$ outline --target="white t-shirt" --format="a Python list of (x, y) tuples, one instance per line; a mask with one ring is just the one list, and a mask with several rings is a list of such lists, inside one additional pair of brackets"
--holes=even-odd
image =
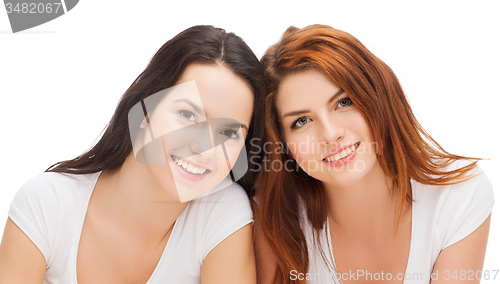
[[(413, 199), (411, 234), (411, 240), (409, 256), (405, 274), (391, 275), (392, 279), (405, 280), (404, 284), (416, 284), (429, 283), (433, 267), (441, 250), (463, 239), (477, 229), (491, 213), (494, 203), (492, 186), (486, 174), (477, 168), (472, 172), (481, 174), (467, 181), (453, 185), (443, 186), (423, 185), (411, 179)], [(305, 278), (309, 275), (309, 283), (320, 284), (327, 284), (336, 283), (331, 276), (331, 270), (321, 255), (319, 245), (314, 243), (311, 224), (305, 219), (305, 209), (302, 215), (304, 232), (310, 253), (309, 257), (310, 263), (309, 274), (299, 275)], [(327, 221), (324, 229), (320, 233), (320, 243), (327, 261), (330, 265), (335, 263), (331, 248), (330, 229)], [(358, 279), (375, 279), (382, 277), (381, 271), (377, 277), (375, 270), (372, 276), (362, 276)], [(351, 275), (339, 275), (345, 279), (355, 279), (357, 271), (351, 271)], [(453, 168), (466, 165), (460, 161), (449, 166)], [(440, 271), (438, 279), (443, 279), (445, 271)], [(289, 276), (294, 278), (299, 276), (297, 271)], [(386, 280), (388, 275), (383, 274)]]
[[(37, 175), (22, 186), (11, 204), (9, 216), (33, 242), (45, 256), (47, 267), (44, 284), (77, 284), (76, 268), (77, 251), (85, 216), (90, 198), (100, 173), (77, 175), (54, 173), (50, 172)], [(223, 240), (234, 232), (253, 221), (253, 216), (247, 195), (239, 185), (233, 183), (224, 189), (190, 202), (177, 219), (163, 253), (147, 284), (166, 283), (200, 283), (201, 266), (208, 253)]]

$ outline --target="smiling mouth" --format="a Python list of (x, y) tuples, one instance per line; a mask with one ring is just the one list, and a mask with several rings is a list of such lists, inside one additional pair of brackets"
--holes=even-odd
[(341, 160), (345, 158), (355, 151), (359, 146), (361, 142), (359, 142), (347, 148), (346, 148), (339, 152), (324, 159), (322, 160), (328, 162), (332, 162)]
[(210, 173), (211, 171), (205, 168), (203, 168), (197, 167), (191, 164), (184, 160), (183, 160), (176, 156), (172, 155), (171, 156), (173, 160), (174, 160), (177, 165), (185, 171), (189, 173), (197, 175), (201, 175), (206, 173)]

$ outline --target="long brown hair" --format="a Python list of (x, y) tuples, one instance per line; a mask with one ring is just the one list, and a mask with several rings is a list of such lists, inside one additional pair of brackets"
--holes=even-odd
[[(174, 86), (188, 66), (195, 63), (206, 64), (222, 64), (231, 70), (249, 84), (253, 92), (254, 98), (253, 110), (261, 110), (264, 104), (265, 82), (263, 71), (258, 59), (244, 41), (239, 37), (222, 29), (209, 26), (194, 26), (183, 31), (164, 44), (153, 57), (147, 67), (135, 80), (122, 96), (111, 119), (99, 141), (89, 150), (74, 159), (58, 162), (50, 167), (45, 171), (78, 174), (84, 174), (93, 173), (107, 169), (119, 168), (132, 151), (132, 146), (128, 120), (128, 114), (132, 107), (150, 95)], [(246, 175), (238, 181), (247, 191), (251, 196), (254, 188), (256, 169), (260, 162), (259, 142), (263, 138), (264, 128), (263, 116), (253, 114), (246, 140), (246, 148), (249, 152), (248, 158), (252, 161)], [(251, 143), (253, 138), (257, 138)]]
[[(293, 27), (287, 29), (278, 43), (270, 47), (261, 60), (266, 75), (267, 91), (265, 110), (267, 145), (285, 145), (276, 106), (276, 96), (281, 81), (290, 74), (313, 68), (322, 71), (346, 93), (363, 115), (372, 131), (374, 139), (378, 146), (377, 158), (385, 174), (393, 179), (393, 189), (397, 194), (396, 220), (399, 223), (405, 204), (412, 201), (410, 178), (422, 184), (437, 185), (445, 185), (458, 183), (471, 177), (466, 173), (475, 167), (478, 159), (450, 154), (446, 151), (423, 129), (414, 116), (396, 76), (388, 66), (374, 55), (358, 40), (348, 33), (323, 25), (313, 25), (300, 29)], [(272, 165), (276, 163), (295, 162), (289, 154), (278, 151), (267, 151), (263, 166), (270, 171), (261, 171), (257, 184), (258, 214), (264, 235), (273, 251), (277, 262), (277, 270), (274, 283), (305, 283), (299, 280), (293, 281), (288, 277), (291, 270), (307, 272), (309, 267), (308, 250), (305, 237), (300, 225), (300, 214), (299, 201), (303, 200), (308, 220), (313, 228), (315, 240), (319, 240), (319, 231), (324, 228), (327, 217), (326, 194), (320, 182), (307, 174), (295, 163), (296, 171), (283, 170), (279, 171), (272, 170)], [(467, 159), (474, 162), (464, 167), (448, 172), (442, 168), (459, 159)]]

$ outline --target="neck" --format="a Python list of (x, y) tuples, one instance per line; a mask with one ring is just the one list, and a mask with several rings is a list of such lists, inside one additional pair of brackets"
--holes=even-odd
[(93, 198), (99, 215), (109, 220), (109, 223), (115, 225), (127, 234), (131, 236), (147, 242), (153, 241), (154, 242), (163, 240), (172, 228), (175, 221), (187, 205), (187, 203), (181, 203), (175, 200), (159, 185), (148, 166), (138, 163), (132, 152), (126, 159), (123, 165), (118, 170), (104, 170), (99, 178), (98, 184), (100, 190), (93, 193)]
[(394, 228), (395, 223), (394, 214), (396, 207), (396, 200), (397, 195), (392, 193), (392, 180), (383, 171), (378, 162), (375, 167), (359, 182), (342, 187), (324, 183), (328, 198), (328, 215), (330, 219), (330, 224), (335, 227), (335, 232), (350, 232), (354, 234), (373, 235), (380, 234)]

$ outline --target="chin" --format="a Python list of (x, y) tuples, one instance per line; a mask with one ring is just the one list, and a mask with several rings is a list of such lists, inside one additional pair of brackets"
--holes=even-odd
[(327, 173), (320, 178), (317, 178), (322, 182), (328, 184), (335, 187), (350, 187), (356, 184), (362, 180), (366, 176), (366, 172), (345, 172), (341, 173)]

